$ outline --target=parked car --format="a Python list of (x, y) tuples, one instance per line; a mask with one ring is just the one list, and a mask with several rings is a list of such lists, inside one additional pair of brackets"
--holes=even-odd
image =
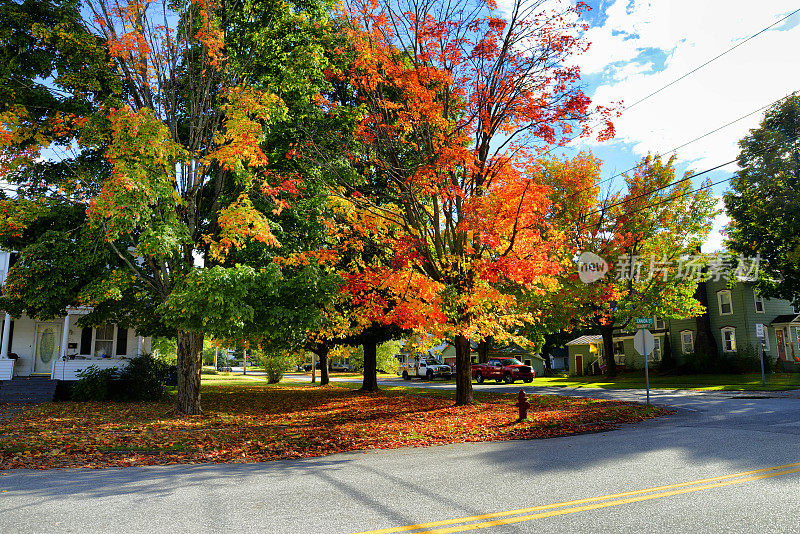
[(507, 383), (513, 383), (517, 380), (521, 380), (527, 383), (532, 382), (535, 377), (535, 373), (531, 366), (525, 365), (515, 358), (491, 358), (484, 364), (472, 364), (472, 378), (479, 384), (488, 379), (495, 379), (497, 383), (504, 381)]
[(342, 372), (347, 372), (351, 370), (351, 366), (347, 363), (341, 362), (332, 362), (330, 365), (330, 369), (331, 371)]

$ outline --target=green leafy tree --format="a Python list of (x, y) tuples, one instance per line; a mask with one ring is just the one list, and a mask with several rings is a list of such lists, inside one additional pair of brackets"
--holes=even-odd
[[(3, 41), (1, 55), (10, 56), (19, 41), (30, 40), (24, 51), (32, 57), (31, 69), (0, 73), (15, 82), (0, 104), (0, 169), (3, 179), (15, 185), (15, 193), (1, 202), (0, 245), (20, 251), (21, 261), (11, 272), (3, 306), (42, 317), (57, 315), (68, 305), (87, 304), (95, 309), (84, 321), (98, 324), (109, 320), (135, 325), (141, 333), (177, 336), (178, 410), (192, 414), (200, 413), (200, 375), (203, 335), (240, 338), (251, 333), (278, 336), (263, 325), (293, 325), (300, 329), (315, 321), (319, 304), (303, 311), (300, 284), (307, 282), (319, 289), (336, 285), (311, 265), (288, 271), (263, 263), (243, 267), (226, 258), (231, 251), (261, 244), (278, 249), (276, 214), (288, 208), (301, 177), (286, 171), (294, 135), (290, 122), (305, 120), (324, 67), (319, 36), (326, 28), (318, 19), (326, 9), (324, 2), (246, 1), (216, 4), (191, 0), (165, 4), (131, 0), (114, 7), (100, 0), (91, 0), (80, 10), (70, 2), (56, 3), (53, 9), (26, 2), (21, 8), (2, 4), (19, 30), (11, 41)], [(37, 298), (37, 276), (42, 275), (51, 298)], [(325, 290), (303, 287), (309, 299), (324, 298)], [(290, 295), (298, 305), (266, 309)], [(48, 25), (35, 20), (39, 10), (52, 15)], [(68, 284), (51, 284), (68, 269)], [(71, 256), (80, 257), (64, 268), (57, 262)], [(36, 87), (36, 91), (13, 91), (16, 86)], [(281, 328), (280, 335), (292, 336), (291, 328)], [(54, 57), (38, 52), (40, 46)], [(252, 289), (249, 297), (240, 287)]]
[(724, 195), (726, 210), (731, 219), (728, 234), (727, 246), (733, 252), (750, 257), (760, 256), (758, 288), (763, 295), (791, 300), (796, 304), (800, 304), (800, 176), (800, 95), (794, 94), (770, 108), (758, 128), (740, 141), (739, 170), (731, 181), (731, 190)]

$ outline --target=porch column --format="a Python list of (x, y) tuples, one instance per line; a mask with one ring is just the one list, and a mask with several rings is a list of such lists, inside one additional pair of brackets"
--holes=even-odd
[(7, 359), (8, 357), (9, 339), (11, 323), (11, 317), (9, 313), (5, 313), (4, 323), (2, 336), (2, 340), (0, 343), (0, 359)]
[(62, 362), (67, 358), (65, 358), (67, 349), (69, 334), (69, 313), (64, 317), (64, 322), (62, 332), (60, 351), (60, 358)]
[(143, 340), (142, 336), (137, 336), (137, 356), (141, 356), (142, 352), (142, 344)]

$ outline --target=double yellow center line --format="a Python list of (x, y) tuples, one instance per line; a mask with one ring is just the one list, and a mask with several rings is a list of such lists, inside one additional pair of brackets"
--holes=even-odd
[(686, 482), (626, 492), (532, 507), (417, 524), (361, 532), (357, 534), (387, 534), (403, 532), (433, 533), (442, 534), (460, 532), (516, 523), (542, 518), (569, 514), (688, 493), (727, 486), (800, 472), (800, 462)]

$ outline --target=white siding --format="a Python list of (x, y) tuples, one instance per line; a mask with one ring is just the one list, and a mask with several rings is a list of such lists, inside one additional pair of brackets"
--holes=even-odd
[(13, 374), (15, 360), (9, 359), (0, 359), (0, 380), (9, 380), (12, 378)]
[(77, 373), (93, 365), (100, 369), (117, 368), (122, 368), (127, 366), (127, 361), (123, 360), (105, 359), (94, 360), (94, 359), (81, 360), (55, 361), (53, 365), (53, 371), (52, 378), (56, 380), (66, 380), (71, 381), (78, 380)]
[[(27, 376), (34, 372), (34, 363), (35, 335), (38, 322), (26, 316), (14, 321), (13, 340), (8, 352), (19, 355), (12, 370), (15, 376)], [(83, 315), (77, 314), (69, 316), (69, 331), (67, 339), (66, 355), (77, 358), (66, 363), (74, 362), (81, 368), (98, 362), (102, 369), (106, 366), (123, 366), (127, 364), (126, 360), (121, 357), (103, 358), (93, 358), (79, 359), (80, 345), (82, 329), (77, 326), (77, 322)], [(126, 347), (126, 354), (124, 358), (132, 358), (137, 356), (138, 339), (133, 328), (129, 329)], [(146, 354), (151, 352), (152, 339), (148, 337), (142, 339), (141, 353)], [(58, 325), (59, 333), (63, 327), (63, 318), (48, 322), (48, 324)], [(60, 345), (61, 337), (59, 336), (56, 342)], [(54, 379), (63, 379), (59, 376), (53, 375)], [(68, 374), (69, 365), (63, 370)], [(76, 378), (63, 378), (68, 381)], [(71, 343), (75, 348), (69, 348)]]

